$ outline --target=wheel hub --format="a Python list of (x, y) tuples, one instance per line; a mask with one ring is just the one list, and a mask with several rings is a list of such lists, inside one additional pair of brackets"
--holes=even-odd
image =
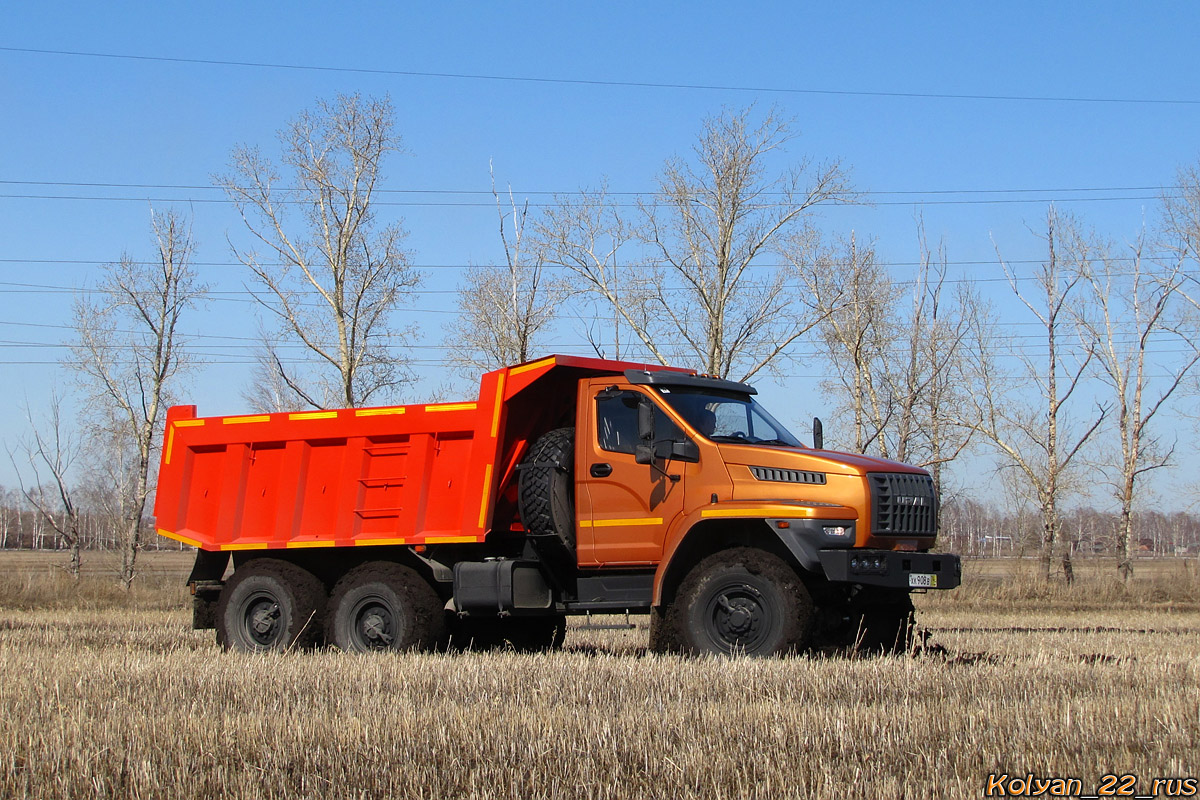
[(261, 597), (250, 604), (246, 613), (244, 629), (254, 643), (260, 646), (269, 646), (279, 637), (282, 611), (278, 602), (273, 597)]
[(381, 605), (372, 604), (360, 610), (358, 618), (357, 629), (364, 644), (370, 648), (381, 648), (390, 646), (394, 640), (392, 615), (389, 609)]
[(725, 587), (715, 594), (709, 607), (708, 623), (715, 638), (729, 648), (744, 648), (753, 650), (758, 644), (769, 624), (770, 613), (765, 607), (760, 594), (755, 587), (745, 584), (737, 584)]

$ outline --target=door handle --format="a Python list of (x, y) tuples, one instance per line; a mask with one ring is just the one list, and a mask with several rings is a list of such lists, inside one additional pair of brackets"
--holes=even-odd
[(612, 465), (608, 463), (595, 463), (590, 466), (590, 476), (597, 478), (603, 478), (609, 476), (613, 470)]

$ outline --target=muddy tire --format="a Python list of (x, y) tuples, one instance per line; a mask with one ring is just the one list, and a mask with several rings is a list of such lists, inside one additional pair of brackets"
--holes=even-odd
[(555, 540), (573, 554), (575, 548), (573, 468), (574, 464), (574, 428), (568, 427), (549, 431), (534, 442), (521, 466), (518, 488), (518, 505), (522, 522), (530, 536), (536, 540)]
[(695, 566), (680, 586), (674, 602), (669, 605), (660, 624), (662, 630), (653, 632), (660, 646), (666, 649), (696, 655), (716, 654), (727, 655), (772, 656), (791, 653), (808, 647), (815, 615), (813, 600), (794, 569), (774, 555), (754, 548), (737, 548), (712, 554)]
[(216, 609), (217, 642), (226, 650), (241, 652), (283, 651), (294, 648), (312, 647), (321, 643), (323, 619), (326, 605), (326, 593), (323, 584), (311, 573), (291, 563), (266, 558), (251, 560), (236, 571), (222, 591)]
[(660, 606), (651, 609), (649, 620), (649, 636), (648, 647), (649, 651), (663, 654), (679, 652), (682, 648), (678, 640), (668, 622), (668, 616), (669, 608)]
[(432, 650), (443, 633), (444, 615), (443, 604), (434, 590), (420, 575), (410, 568), (390, 562), (370, 562), (353, 569), (337, 582), (331, 594), (325, 635), (329, 643), (349, 652)]

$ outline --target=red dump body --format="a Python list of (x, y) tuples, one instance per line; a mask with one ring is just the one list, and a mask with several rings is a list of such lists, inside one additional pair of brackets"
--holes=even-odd
[(516, 469), (530, 438), (551, 424), (573, 424), (577, 380), (650, 365), (563, 356), (552, 357), (483, 374), (477, 401), (202, 418), (197, 418), (195, 406), (174, 406), (168, 412), (155, 507), (159, 534), (207, 550), (439, 544), (481, 542), (490, 531), (497, 503), (515, 504)]

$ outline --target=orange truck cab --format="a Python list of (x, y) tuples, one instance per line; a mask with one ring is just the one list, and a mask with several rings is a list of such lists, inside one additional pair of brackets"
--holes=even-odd
[(911, 639), (912, 592), (957, 587), (961, 563), (955, 555), (932, 553), (939, 499), (929, 473), (917, 467), (864, 456), (803, 445), (756, 400), (754, 387), (674, 368), (568, 356), (551, 357), (486, 373), (476, 401), (199, 418), (193, 406), (175, 406), (168, 412), (155, 510), (160, 533), (199, 549), (191, 577), (195, 628), (215, 628), (224, 647), (247, 651), (326, 643), (350, 650), (508, 645), (525, 651), (561, 645), (567, 615), (620, 612), (650, 615), (650, 646), (657, 651), (766, 655), (828, 645), (887, 649), (904, 648)]

